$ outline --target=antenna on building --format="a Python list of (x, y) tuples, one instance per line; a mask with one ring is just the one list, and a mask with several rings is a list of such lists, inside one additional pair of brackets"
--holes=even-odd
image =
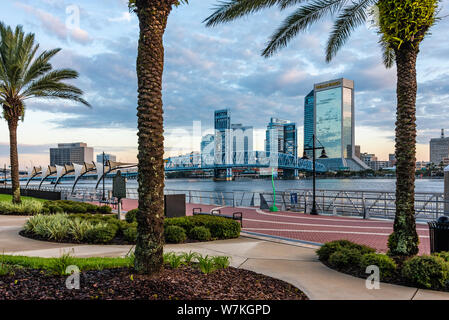
[(444, 136), (444, 129), (441, 129), (441, 137), (443, 140)]

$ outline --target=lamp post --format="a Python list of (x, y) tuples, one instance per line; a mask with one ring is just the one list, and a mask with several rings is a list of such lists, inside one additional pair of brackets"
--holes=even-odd
[(302, 158), (300, 159), (307, 160), (309, 159), (306, 152), (307, 151), (311, 150), (313, 155), (312, 159), (313, 163), (313, 200), (312, 209), (310, 214), (313, 215), (318, 215), (318, 213), (316, 207), (316, 161), (315, 150), (322, 150), (322, 154), (319, 158), (323, 159), (328, 157), (326, 154), (324, 146), (322, 146), (321, 142), (321, 147), (316, 147), (315, 140), (316, 138), (314, 133), (312, 136), (312, 147), (306, 148), (304, 148), (304, 153)]
[(106, 201), (105, 194), (105, 177), (106, 179), (105, 171), (105, 154), (103, 151), (102, 157), (103, 173), (102, 172), (103, 176), (103, 182), (102, 199), (104, 201)]
[(4, 185), (5, 189), (7, 186), (7, 182), (6, 177), (7, 179), (6, 172), (6, 164), (4, 164)]

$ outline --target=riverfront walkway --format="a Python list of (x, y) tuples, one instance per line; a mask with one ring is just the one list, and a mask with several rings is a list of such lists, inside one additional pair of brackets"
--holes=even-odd
[[(317, 258), (315, 251), (317, 246), (307, 245), (267, 238), (243, 236), (237, 239), (209, 242), (172, 245), (165, 245), (164, 250), (175, 252), (187, 252), (191, 251), (211, 255), (225, 255), (231, 257), (231, 266), (248, 270), (283, 280), (303, 290), (311, 299), (354, 300), (380, 300), (393, 299), (397, 300), (440, 299), (449, 299), (449, 293), (414, 288), (382, 283), (379, 290), (365, 288), (365, 280), (340, 273), (325, 266)], [(124, 256), (134, 247), (127, 245), (80, 245), (53, 243), (34, 240), (22, 237), (18, 234), (28, 217), (16, 217), (0, 216), (0, 251), (6, 254), (47, 257), (59, 257), (62, 253), (69, 252), (74, 256), (85, 257), (100, 256), (105, 257)]]
[[(363, 219), (355, 217), (347, 217), (323, 215), (315, 216), (303, 213), (289, 212), (279, 212), (273, 213), (255, 208), (246, 208), (220, 207), (209, 205), (186, 204), (186, 214), (191, 216), (193, 208), (202, 208), (202, 212), (209, 212), (213, 209), (220, 209), (221, 213), (228, 214), (235, 212), (242, 212), (243, 220), (243, 226), (242, 231), (247, 234), (273, 237), (279, 239), (298, 241), (315, 245), (319, 245), (329, 241), (344, 239), (376, 248), (380, 252), (386, 252), (388, 236), (393, 232), (393, 221), (389, 220)], [(429, 231), (427, 224), (423, 224), (417, 223), (417, 230), (420, 240), (420, 254), (426, 254), (430, 253)], [(138, 207), (138, 200), (128, 199), (123, 199), (123, 210), (127, 211)]]

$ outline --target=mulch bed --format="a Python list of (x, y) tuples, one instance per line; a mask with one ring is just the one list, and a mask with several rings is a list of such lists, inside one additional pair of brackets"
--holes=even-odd
[(159, 274), (151, 277), (136, 274), (133, 269), (123, 268), (81, 272), (80, 277), (80, 289), (67, 289), (65, 284), (67, 277), (51, 275), (46, 272), (40, 270), (22, 269), (16, 270), (13, 276), (0, 276), (0, 300), (110, 300), (249, 300), (308, 300), (307, 296), (297, 288), (283, 281), (245, 270), (230, 267), (225, 269), (221, 269), (206, 275), (196, 268), (185, 266), (175, 269), (166, 266), (165, 270)]

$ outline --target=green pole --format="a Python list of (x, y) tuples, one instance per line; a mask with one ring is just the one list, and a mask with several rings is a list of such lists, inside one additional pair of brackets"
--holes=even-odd
[(278, 212), (278, 208), (276, 206), (276, 197), (274, 181), (274, 168), (272, 168), (272, 185), (274, 197), (273, 206), (271, 206), (269, 210), (271, 211), (269, 212)]

